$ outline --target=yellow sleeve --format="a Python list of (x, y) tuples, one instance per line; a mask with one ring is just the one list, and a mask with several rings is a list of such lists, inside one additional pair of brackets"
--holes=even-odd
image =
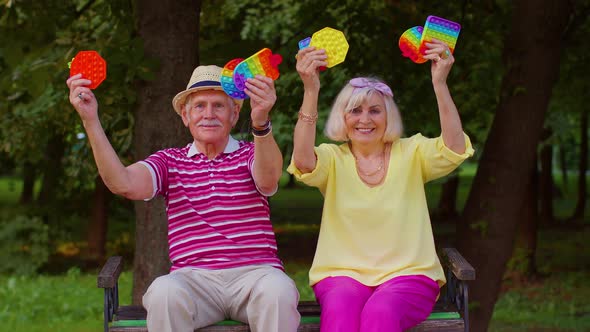
[(292, 157), (291, 162), (287, 169), (290, 174), (294, 175), (295, 179), (307, 185), (319, 188), (322, 193), (324, 194), (330, 169), (333, 162), (335, 145), (331, 144), (322, 144), (317, 147), (314, 147), (314, 151), (317, 159), (315, 169), (308, 173), (303, 173), (296, 167)]
[(464, 153), (460, 154), (457, 153), (448, 148), (444, 143), (442, 136), (435, 138), (426, 138), (419, 134), (415, 135), (418, 144), (417, 149), (421, 163), (423, 178), (425, 183), (442, 177), (450, 173), (458, 167), (461, 163), (474, 154), (474, 150), (468, 136), (464, 134), (466, 148)]

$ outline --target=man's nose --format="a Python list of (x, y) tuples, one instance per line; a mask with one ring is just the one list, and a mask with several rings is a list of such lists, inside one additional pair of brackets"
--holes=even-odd
[(205, 108), (204, 112), (204, 116), (208, 118), (210, 118), (214, 117), (215, 113), (213, 108), (212, 105), (207, 105)]

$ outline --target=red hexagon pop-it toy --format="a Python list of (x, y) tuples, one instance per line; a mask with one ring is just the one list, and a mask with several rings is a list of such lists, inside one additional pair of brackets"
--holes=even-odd
[(106, 78), (106, 61), (95, 51), (80, 51), (72, 60), (70, 67), (70, 76), (81, 73), (83, 78), (88, 79), (92, 81), (88, 87), (91, 89), (97, 88)]

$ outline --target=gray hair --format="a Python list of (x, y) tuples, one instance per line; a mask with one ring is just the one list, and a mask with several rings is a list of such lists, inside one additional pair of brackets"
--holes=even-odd
[[(403, 127), (400, 113), (392, 97), (384, 94), (372, 87), (355, 88), (348, 82), (339, 93), (334, 102), (328, 119), (326, 123), (324, 132), (327, 137), (334, 141), (344, 142), (349, 140), (344, 118), (346, 113), (359, 106), (370, 97), (376, 94), (381, 96), (383, 99), (387, 116), (387, 124), (383, 139), (384, 143), (393, 142), (400, 138), (403, 132)], [(372, 82), (379, 82), (384, 83), (380, 80), (375, 78), (366, 77), (366, 79)]]

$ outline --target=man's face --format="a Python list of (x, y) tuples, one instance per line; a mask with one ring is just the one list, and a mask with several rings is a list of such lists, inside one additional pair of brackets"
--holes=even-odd
[(187, 98), (187, 102), (182, 111), (182, 118), (184, 123), (189, 129), (192, 135), (195, 140), (204, 144), (215, 144), (225, 142), (231, 130), (238, 120), (239, 107), (233, 102), (229, 96), (222, 91), (216, 90), (203, 90), (192, 94)]

